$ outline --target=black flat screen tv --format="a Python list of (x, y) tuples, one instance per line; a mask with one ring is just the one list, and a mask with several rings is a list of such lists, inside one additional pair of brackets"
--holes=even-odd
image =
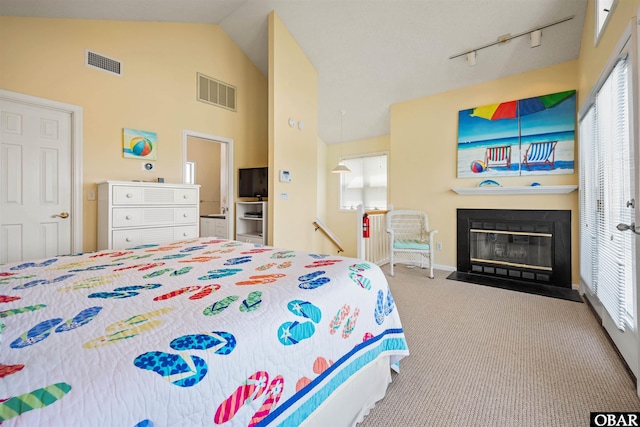
[(238, 197), (256, 197), (261, 200), (264, 197), (268, 197), (268, 167), (259, 167), (255, 168), (240, 168), (238, 174)]

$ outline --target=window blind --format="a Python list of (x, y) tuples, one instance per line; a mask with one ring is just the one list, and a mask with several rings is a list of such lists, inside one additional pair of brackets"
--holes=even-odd
[(342, 159), (344, 163), (352, 172), (348, 174), (341, 174), (340, 183), (340, 209), (355, 209), (360, 203), (364, 206), (366, 210), (379, 209), (386, 209), (387, 205), (387, 154), (380, 154), (352, 158)]
[(629, 224), (633, 222), (634, 208), (628, 204), (634, 193), (633, 182), (634, 166), (632, 160), (629, 120), (629, 90), (627, 57), (619, 59), (595, 96), (594, 104), (580, 120), (581, 162), (580, 230), (581, 240), (581, 276), (584, 282), (597, 296), (619, 329), (623, 330), (633, 315), (633, 263), (635, 246), (633, 233), (619, 231), (616, 227), (619, 223)]

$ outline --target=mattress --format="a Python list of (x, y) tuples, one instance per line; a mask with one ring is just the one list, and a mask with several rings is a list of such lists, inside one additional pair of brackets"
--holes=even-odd
[(4, 426), (224, 426), (301, 425), (362, 370), (382, 360), (393, 366), (409, 353), (400, 318), (384, 274), (377, 266), (358, 259), (310, 253), (219, 239), (203, 238), (170, 243), (0, 265), (0, 419)]

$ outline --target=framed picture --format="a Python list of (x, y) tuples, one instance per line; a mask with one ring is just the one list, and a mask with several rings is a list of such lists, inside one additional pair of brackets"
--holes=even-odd
[(123, 154), (124, 158), (130, 158), (146, 160), (157, 160), (157, 133), (152, 132), (123, 128)]
[(576, 113), (576, 90), (562, 92), (468, 109), (459, 112), (458, 133), (458, 155), (457, 174), (458, 178), (482, 178), (504, 176), (519, 176), (549, 174), (574, 174), (575, 121)]

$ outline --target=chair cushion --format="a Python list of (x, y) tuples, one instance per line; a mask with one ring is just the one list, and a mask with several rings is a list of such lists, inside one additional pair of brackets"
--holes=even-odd
[(429, 250), (430, 246), (429, 244), (424, 242), (417, 239), (395, 239), (392, 246), (396, 249), (403, 249), (424, 250)]

